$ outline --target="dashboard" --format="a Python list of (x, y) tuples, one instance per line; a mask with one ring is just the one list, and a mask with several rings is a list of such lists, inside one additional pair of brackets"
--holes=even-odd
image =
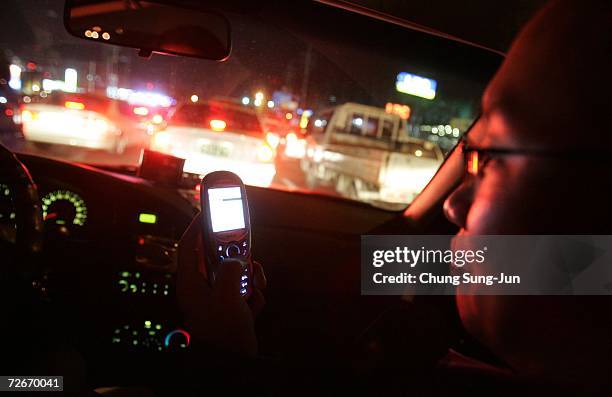
[(79, 333), (92, 338), (82, 341), (83, 345), (109, 347), (133, 352), (168, 351), (188, 348), (190, 336), (182, 327), (173, 303), (178, 240), (199, 209), (174, 189), (166, 189), (138, 178), (99, 170), (91, 167), (50, 160), (33, 156), (20, 156), (37, 185), (42, 206), (45, 229), (43, 266), (47, 275), (47, 289), (50, 297), (62, 307), (63, 317), (70, 320)]
[[(168, 357), (188, 353), (191, 336), (184, 326), (175, 299), (178, 241), (199, 210), (195, 190), (184, 191), (128, 175), (106, 171), (93, 167), (27, 155), (19, 155), (37, 185), (44, 212), (45, 234), (41, 267), (45, 270), (47, 291), (55, 309), (53, 322), (86, 359), (96, 363), (92, 371), (111, 372), (131, 378), (135, 372), (146, 374), (168, 367)], [(253, 255), (264, 267), (270, 285), (266, 291), (267, 307), (257, 320), (261, 353), (272, 355), (319, 351), (321, 339), (358, 330), (376, 315), (367, 316), (367, 307), (360, 302), (358, 260), (360, 235), (397, 218), (399, 214), (340, 199), (247, 186), (251, 218)], [(10, 199), (0, 197), (0, 211), (10, 217)], [(344, 252), (345, 263), (338, 263), (338, 252)], [(353, 312), (340, 310), (345, 307), (354, 308)], [(309, 341), (296, 345), (295, 340)]]

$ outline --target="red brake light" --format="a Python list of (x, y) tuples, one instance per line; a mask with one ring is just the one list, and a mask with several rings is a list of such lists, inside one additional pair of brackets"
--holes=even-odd
[(217, 119), (212, 119), (209, 124), (212, 130), (215, 131), (219, 132), (224, 131), (227, 125), (227, 124), (225, 121)]
[(66, 101), (65, 103), (65, 107), (71, 109), (78, 110), (82, 110), (86, 107), (85, 106), (84, 104), (80, 102), (70, 101)]

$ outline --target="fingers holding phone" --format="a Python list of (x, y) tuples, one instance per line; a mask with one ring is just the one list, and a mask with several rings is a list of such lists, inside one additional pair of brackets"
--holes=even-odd
[(192, 222), (183, 236), (179, 245), (178, 284), (178, 296), (179, 304), (185, 316), (185, 320), (194, 340), (200, 340), (215, 347), (244, 354), (253, 355), (257, 352), (257, 342), (254, 329), (254, 316), (260, 312), (266, 302), (262, 292), (267, 283), (261, 264), (251, 261), (250, 221), (244, 186), (238, 177), (230, 173), (221, 172), (203, 180), (201, 189), (202, 199), (202, 211)]

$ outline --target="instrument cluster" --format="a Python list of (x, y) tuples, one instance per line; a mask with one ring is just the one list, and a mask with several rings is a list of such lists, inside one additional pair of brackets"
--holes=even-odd
[(81, 229), (87, 224), (88, 216), (88, 209), (87, 204), (83, 198), (77, 193), (70, 190), (54, 190), (48, 192), (41, 197), (43, 216), (46, 227), (54, 230), (63, 235), (68, 236)]

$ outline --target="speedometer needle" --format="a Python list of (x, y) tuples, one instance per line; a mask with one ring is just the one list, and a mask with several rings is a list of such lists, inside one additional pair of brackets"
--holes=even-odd
[(57, 218), (57, 213), (49, 213), (49, 215), (48, 213), (44, 219), (45, 220), (56, 218)]

